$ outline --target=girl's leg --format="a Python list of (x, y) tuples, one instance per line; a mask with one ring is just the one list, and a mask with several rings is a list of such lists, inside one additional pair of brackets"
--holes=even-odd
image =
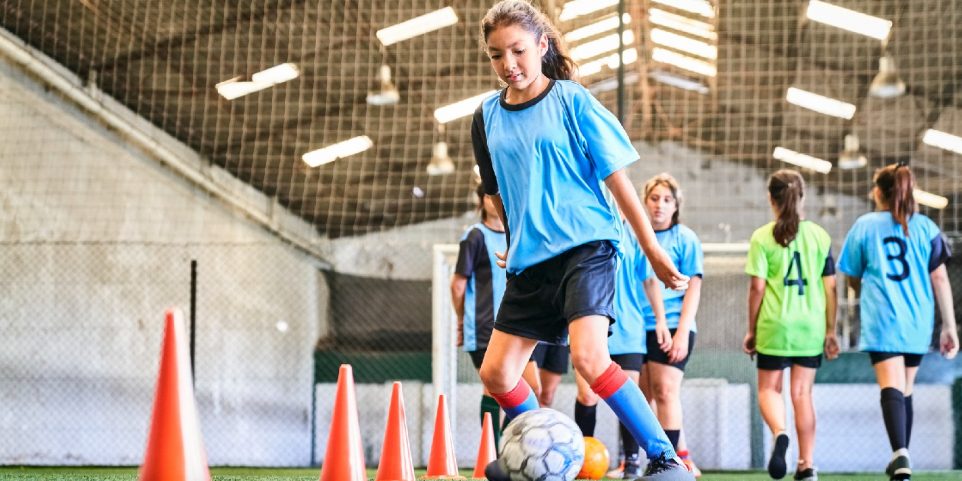
[(912, 395), (914, 391), (914, 384), (917, 372), (918, 372), (918, 366), (914, 367), (906, 367), (906, 381), (904, 395), (906, 418), (906, 447), (907, 449), (910, 445), (913, 423), (914, 412), (912, 400), (913, 399)]
[(574, 373), (577, 389), (577, 394), (574, 412), (574, 420), (581, 430), (584, 436), (593, 436), (596, 423), (596, 412), (597, 404), (600, 398), (592, 391), (589, 383), (576, 371)]
[(542, 369), (540, 372), (541, 392), (539, 395), (539, 399), (543, 407), (549, 407), (552, 405), (555, 393), (561, 381), (562, 375), (558, 373), (550, 371), (546, 369)]
[(783, 372), (780, 370), (772, 370), (758, 369), (758, 399), (760, 411), (763, 419), (774, 436), (785, 431), (785, 414), (784, 401), (782, 395), (782, 376)]
[(542, 392), (541, 376), (536, 362), (529, 360), (526, 365), (521, 377), (531, 388), (537, 398), (540, 399)]
[(504, 410), (507, 418), (513, 418), (522, 413), (539, 407), (536, 395), (527, 383), (522, 380), (522, 374), (538, 341), (494, 330), (488, 345), (487, 352), (481, 366), (479, 373), (485, 388)]
[(904, 396), (908, 374), (902, 356), (894, 356), (879, 362), (874, 365), (878, 384), (881, 390), (880, 397), (883, 418), (890, 443), (893, 452), (899, 452), (907, 447), (906, 429), (907, 425), (906, 412)]
[(607, 352), (607, 337), (608, 319), (603, 316), (592, 315), (579, 318), (569, 323), (569, 330), (572, 364), (591, 386), (592, 390), (606, 402), (639, 442), (650, 460), (662, 460), (674, 459), (676, 455), (668, 439), (648, 405), (637, 384), (631, 381), (620, 367), (612, 362)]
[(794, 410), (796, 430), (799, 448), (798, 471), (806, 469), (813, 465), (813, 459), (815, 442), (816, 424), (815, 413), (812, 398), (812, 387), (815, 379), (816, 369), (793, 364), (790, 375), (791, 395)]
[(680, 397), (680, 388), (684, 373), (682, 370), (669, 365), (652, 362), (648, 364), (654, 400), (658, 407), (657, 416), (661, 425), (665, 431), (676, 451), (678, 450), (678, 442), (682, 425), (682, 411)]

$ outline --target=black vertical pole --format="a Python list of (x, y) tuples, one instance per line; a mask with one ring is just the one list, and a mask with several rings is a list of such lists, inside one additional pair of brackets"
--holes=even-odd
[(190, 354), (192, 380), (196, 378), (194, 377), (195, 355), (196, 323), (196, 304), (197, 282), (197, 261), (192, 258), (190, 266), (191, 266), (190, 283), (190, 344), (189, 348)]
[(623, 35), (624, 31), (624, 25), (622, 20), (625, 13), (625, 0), (619, 0), (618, 7), (618, 27), (617, 31), (618, 39), (618, 60), (617, 83), (617, 116), (620, 123), (624, 126), (625, 120), (625, 105), (626, 101), (625, 96), (626, 95), (624, 82), (625, 72), (623, 59), (624, 49)]

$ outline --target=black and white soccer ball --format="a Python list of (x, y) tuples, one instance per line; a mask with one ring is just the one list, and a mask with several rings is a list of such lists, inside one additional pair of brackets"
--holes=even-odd
[(560, 412), (547, 408), (542, 408), (523, 413), (511, 421), (502, 434), (501, 443), (501, 453), (498, 461), (501, 467), (510, 477), (511, 481), (570, 481), (575, 479), (583, 464), (585, 451), (583, 435), (574, 421)]

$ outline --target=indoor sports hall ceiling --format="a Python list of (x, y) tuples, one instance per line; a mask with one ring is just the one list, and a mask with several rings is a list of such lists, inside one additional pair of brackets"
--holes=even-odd
[[(474, 178), (468, 117), (451, 120), (439, 127), (435, 109), (499, 87), (477, 41), (478, 22), (492, 0), (305, 1), (209, 2), (193, 0), (8, 0), (0, 4), (0, 25), (241, 179), (269, 195), (331, 237), (354, 235), (461, 214), (472, 206)], [(941, 214), (945, 229), (959, 232), (962, 153), (931, 145), (941, 133), (962, 136), (962, 3), (954, 0), (833, 0), (828, 4), (875, 17), (847, 22), (868, 29), (860, 34), (813, 19), (811, 0), (626, 0), (626, 88), (624, 122), (633, 138), (647, 141), (678, 140), (705, 152), (706, 156), (748, 163), (766, 171), (786, 164), (772, 158), (778, 147), (829, 161), (831, 173), (812, 175), (820, 187), (855, 193), (866, 192), (873, 167), (901, 159), (918, 167), (920, 187), (949, 198), (949, 206)], [(617, 110), (615, 71), (605, 64), (612, 51), (593, 50), (615, 31), (603, 29), (592, 33), (581, 30), (569, 43), (584, 69), (582, 79), (611, 110)], [(605, 19), (617, 26), (617, 1), (540, 1), (567, 34)], [(457, 23), (396, 43), (379, 40), (378, 30), (447, 7), (453, 8)], [(258, 83), (255, 73), (286, 62), (297, 65), (298, 77), (229, 101), (214, 86), (229, 79)], [(304, 153), (363, 135), (371, 139), (371, 149), (312, 168), (301, 159)], [(888, 53), (907, 89), (903, 95), (883, 99), (868, 94), (883, 55)], [(788, 102), (789, 95), (810, 92), (842, 102), (840, 118)], [(868, 167), (839, 169), (839, 156), (847, 134), (857, 134)], [(393, 106), (367, 102), (367, 96), (379, 92), (378, 74), (386, 64), (400, 99)], [(444, 140), (454, 172), (436, 175), (445, 165), (430, 162)], [(882, 21), (884, 41), (870, 28)]]

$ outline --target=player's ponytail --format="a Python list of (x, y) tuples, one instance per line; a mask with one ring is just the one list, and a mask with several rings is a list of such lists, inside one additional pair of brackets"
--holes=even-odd
[(768, 190), (777, 215), (773, 232), (776, 242), (786, 248), (797, 235), (801, 219), (800, 214), (801, 201), (804, 196), (804, 179), (797, 171), (786, 169), (781, 169), (770, 176), (768, 184)]
[(499, 27), (516, 25), (535, 35), (535, 39), (540, 39), (543, 34), (546, 38), (548, 46), (545, 54), (542, 59), (542, 72), (546, 77), (557, 80), (576, 80), (577, 65), (568, 54), (560, 33), (545, 15), (525, 0), (503, 0), (491, 7), (481, 21), (481, 41), (483, 49), (486, 44), (489, 34)]
[(914, 177), (909, 166), (903, 163), (899, 163), (883, 167), (876, 171), (873, 181), (875, 186), (879, 189), (885, 210), (889, 210), (895, 219), (901, 226), (905, 235), (909, 236), (908, 224), (909, 218), (915, 213), (917, 208), (913, 193), (914, 187)]

